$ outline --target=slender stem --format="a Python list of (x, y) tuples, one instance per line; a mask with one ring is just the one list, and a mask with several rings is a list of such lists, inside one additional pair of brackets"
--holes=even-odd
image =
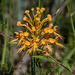
[(41, 0), (39, 0), (38, 5), (40, 9), (41, 7)]
[(1, 0), (1, 4), (2, 12), (2, 20), (4, 23), (4, 9), (3, 4), (3, 0)]
[[(3, 68), (5, 62), (6, 52), (6, 36), (4, 36), (4, 45), (3, 49), (2, 58), (1, 69)], [(4, 9), (3, 4), (3, 0), (1, 0), (1, 4), (2, 12), (2, 29), (4, 34), (4, 24), (5, 26), (4, 17)]]
[(31, 57), (31, 67), (32, 75), (35, 75), (35, 58), (33, 56), (32, 58), (33, 54)]
[(50, 55), (49, 57), (52, 59), (57, 63), (62, 66), (66, 69), (71, 72), (70, 70), (58, 61), (55, 59)]
[(15, 39), (14, 37), (7, 35), (0, 33), (0, 35), (2, 35), (10, 38)]
[(1, 0), (1, 4), (2, 12), (2, 25), (3, 23), (2, 27), (4, 33), (4, 24), (5, 26), (4, 17), (4, 11), (3, 0)]
[(71, 13), (69, 9), (68, 1), (66, 0), (67, 4), (67, 8), (70, 16), (71, 25), (74, 36), (74, 40), (75, 38), (75, 31), (74, 27), (73, 20)]
[(1, 67), (3, 67), (5, 62), (6, 52), (6, 36), (4, 36), (4, 44), (2, 57), (2, 62)]
[(9, 28), (12, 26), (10, 25), (11, 23), (10, 19), (11, 15), (11, 0), (9, 0)]
[(71, 24), (74, 36), (74, 40), (75, 38), (75, 31), (73, 21), (72, 14), (70, 20), (71, 20)]
[(39, 75), (41, 75), (41, 62), (39, 58), (37, 63), (38, 65), (38, 67)]
[[(5, 35), (4, 37), (4, 44), (2, 57), (2, 62), (1, 67), (2, 69), (5, 63), (6, 54), (6, 50), (7, 40)], [(7, 28), (5, 33), (6, 35), (7, 33)]]

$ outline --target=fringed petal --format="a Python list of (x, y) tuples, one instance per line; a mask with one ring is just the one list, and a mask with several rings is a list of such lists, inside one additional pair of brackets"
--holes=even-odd
[(45, 55), (50, 56), (48, 52), (45, 53), (47, 54)]
[(65, 48), (66, 47), (61, 44), (57, 42), (56, 43), (55, 41), (56, 45), (63, 47), (61, 48)]
[(63, 37), (57, 33), (55, 32), (53, 33), (59, 37), (59, 38), (63, 39)]
[(51, 51), (52, 51), (49, 45), (47, 43), (47, 48)]
[(29, 54), (33, 51), (32, 47), (28, 52), (29, 52)]
[(18, 38), (15, 39), (10, 42), (10, 43), (14, 42), (18, 40)]
[(25, 43), (17, 52), (17, 53), (22, 51), (25, 47)]
[(50, 38), (49, 37), (49, 42), (52, 43), (56, 42), (56, 39)]
[(13, 32), (17, 35), (19, 35), (19, 33), (17, 32)]
[(18, 45), (20, 45), (22, 40), (23, 40), (23, 36), (22, 36), (18, 43)]

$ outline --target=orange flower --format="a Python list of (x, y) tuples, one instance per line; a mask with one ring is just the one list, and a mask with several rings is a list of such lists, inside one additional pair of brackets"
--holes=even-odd
[[(23, 20), (26, 22), (23, 24), (22, 25), (20, 21), (17, 22), (17, 26), (22, 26), (26, 27), (24, 33), (23, 31), (19, 31), (19, 34), (18, 32), (14, 32), (16, 33), (16, 39), (15, 39), (10, 42), (13, 42), (18, 41), (18, 45), (22, 45), (18, 50), (18, 52), (21, 52), (25, 47), (27, 51), (30, 55), (31, 52), (33, 52), (36, 54), (38, 54), (34, 52), (36, 52), (40, 50), (41, 49), (42, 49), (41, 52), (38, 52), (40, 53), (43, 52), (41, 53), (46, 53), (47, 56), (49, 56), (49, 51), (52, 51), (52, 49), (50, 45), (51, 44), (55, 43), (55, 44), (59, 46), (64, 47), (62, 44), (58, 43), (58, 37), (62, 39), (62, 36), (60, 35), (55, 31), (57, 31), (56, 27), (58, 26), (53, 26), (53, 23), (50, 23), (49, 26), (44, 28), (43, 26), (45, 22), (50, 21), (52, 21), (52, 18), (50, 14), (48, 14), (46, 18), (44, 18), (41, 22), (41, 18), (42, 14), (45, 10), (46, 9), (42, 7), (41, 9), (38, 7), (36, 7), (36, 15), (34, 12), (34, 8), (31, 9), (33, 16), (33, 20), (29, 13), (29, 10), (26, 10), (25, 13), (27, 15), (24, 15)], [(54, 35), (55, 39), (51, 38), (52, 35)]]

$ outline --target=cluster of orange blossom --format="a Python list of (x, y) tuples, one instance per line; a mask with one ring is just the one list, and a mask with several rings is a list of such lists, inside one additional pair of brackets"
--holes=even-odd
[[(52, 51), (50, 47), (51, 42), (53, 44), (54, 43), (59, 46), (64, 47), (62, 44), (58, 43), (58, 38), (62, 38), (62, 36), (57, 33), (56, 32), (56, 27), (58, 26), (54, 26), (54, 28), (52, 23), (49, 24), (49, 26), (43, 29), (42, 28), (45, 22), (50, 21), (48, 22), (52, 21), (52, 18), (50, 14), (48, 14), (46, 18), (43, 19), (43, 21), (41, 21), (41, 16), (42, 14), (45, 10), (46, 9), (42, 7), (41, 9), (38, 7), (36, 7), (36, 15), (34, 12), (34, 8), (31, 9), (33, 16), (33, 20), (31, 17), (29, 13), (29, 10), (27, 10), (26, 9), (25, 14), (23, 18), (23, 20), (26, 22), (23, 24), (19, 21), (17, 22), (17, 26), (25, 26), (26, 27), (26, 31), (25, 32), (21, 31), (18, 32), (20, 33), (16, 32), (15, 31), (16, 35), (16, 39), (15, 39), (10, 42), (18, 41), (18, 45), (22, 45), (21, 49), (20, 47), (18, 51), (19, 52), (20, 52), (27, 47), (28, 47), (30, 48), (26, 51), (29, 53), (35, 52), (40, 49), (42, 45), (43, 46), (42, 50), (41, 51), (42, 53), (46, 53), (47, 57), (49, 54), (49, 50)], [(51, 38), (52, 33), (53, 35), (54, 33), (55, 39), (53, 38)], [(47, 47), (44, 48), (45, 45)]]

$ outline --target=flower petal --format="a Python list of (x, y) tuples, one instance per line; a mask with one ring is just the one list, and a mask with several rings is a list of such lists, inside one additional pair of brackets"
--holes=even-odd
[(29, 51), (29, 55), (33, 50), (32, 47)]
[(25, 43), (17, 52), (17, 53), (22, 51), (25, 47)]
[(49, 42), (52, 43), (56, 42), (56, 39), (50, 38), (49, 37)]
[(63, 37), (57, 33), (55, 32), (53, 33), (59, 37), (59, 38), (63, 39)]
[(20, 44), (23, 39), (23, 36), (22, 36), (18, 43), (18, 46)]
[(57, 45), (62, 47), (64, 48), (66, 47), (61, 44), (57, 42), (55, 42), (56, 44)]
[(18, 40), (18, 38), (15, 39), (10, 42), (10, 43), (14, 42)]
[(51, 51), (52, 51), (49, 45), (47, 43), (47, 48)]

